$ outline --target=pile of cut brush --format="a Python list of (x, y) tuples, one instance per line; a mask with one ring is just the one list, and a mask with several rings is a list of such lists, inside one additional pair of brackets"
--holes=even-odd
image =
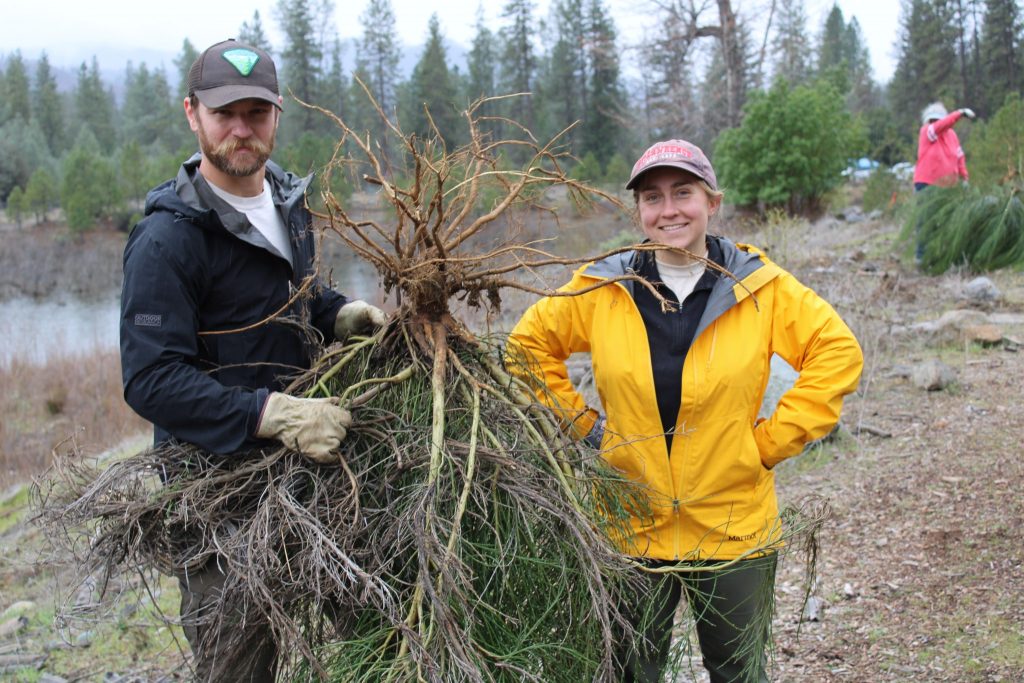
[(915, 238), (921, 246), (920, 268), (928, 274), (939, 275), (954, 267), (966, 268), (970, 272), (979, 273), (1024, 265), (1024, 203), (1021, 198), (1024, 185), (1019, 176), (1013, 176), (1001, 186), (984, 189), (963, 185), (948, 187), (933, 186), (916, 194), (913, 208), (901, 234), (904, 239)]
[[(151, 567), (171, 575), (216, 559), (230, 577), (219, 605), (239, 605), (245, 620), (269, 624), (282, 656), (280, 677), (290, 680), (402, 681), (562, 681), (613, 680), (616, 646), (634, 636), (617, 609), (619, 594), (632, 590), (630, 564), (610, 539), (625, 531), (628, 513), (642, 514), (644, 495), (617, 477), (591, 449), (566, 437), (555, 415), (540, 405), (529, 387), (507, 370), (499, 342), (474, 335), (451, 313), (451, 301), (497, 308), (503, 287), (530, 289), (517, 283), (515, 272), (566, 262), (527, 243), (516, 245), (485, 235), (517, 207), (531, 204), (545, 187), (563, 184), (579, 200), (595, 193), (565, 175), (555, 141), (542, 146), (527, 140), (491, 142), (479, 130), (475, 106), (465, 113), (470, 143), (450, 153), (439, 138), (406, 136), (382, 115), (397, 146), (387, 152), (335, 119), (342, 133), (331, 169), (361, 167), (395, 209), (393, 227), (352, 217), (327, 193), (325, 236), (336, 235), (376, 267), (385, 288), (397, 295), (397, 307), (386, 329), (327, 348), (313, 369), (289, 388), (295, 395), (339, 397), (355, 418), (336, 465), (319, 466), (286, 449), (222, 457), (181, 446), (152, 449), (98, 469), (78, 457), (61, 458), (40, 492), (43, 520), (76, 555), (85, 575), (144, 575)], [(507, 170), (503, 160), (528, 151), (519, 170)]]

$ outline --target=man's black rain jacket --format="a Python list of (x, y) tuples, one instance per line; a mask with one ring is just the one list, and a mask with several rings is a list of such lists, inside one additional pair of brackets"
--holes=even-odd
[(145, 216), (133, 229), (125, 249), (120, 328), (120, 343), (125, 400), (137, 413), (154, 424), (157, 444), (174, 437), (216, 453), (229, 453), (252, 446), (266, 445), (253, 437), (268, 392), (282, 389), (291, 377), (309, 367), (317, 344), (332, 341), (335, 316), (347, 299), (314, 279), (315, 242), (303, 196), (310, 179), (301, 179), (268, 161), (267, 174), (275, 201), (287, 227), (293, 252), (291, 262), (281, 255), (246, 218), (214, 194), (198, 170), (198, 153), (182, 165), (176, 178), (152, 190), (147, 197)]

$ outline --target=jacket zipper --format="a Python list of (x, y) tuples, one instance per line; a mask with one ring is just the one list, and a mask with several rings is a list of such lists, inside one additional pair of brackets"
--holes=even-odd
[(674, 554), (676, 562), (680, 560), (681, 540), (681, 531), (680, 500), (677, 498), (672, 501), (674, 519), (675, 539), (675, 552)]

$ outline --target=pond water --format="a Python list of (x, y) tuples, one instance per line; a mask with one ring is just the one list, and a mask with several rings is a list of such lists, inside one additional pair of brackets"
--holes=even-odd
[(118, 344), (119, 301), (117, 292), (108, 296), (96, 301), (83, 301), (70, 298), (62, 300), (39, 300), (28, 298), (17, 298), (0, 302), (0, 367), (7, 367), (14, 359), (41, 365), (54, 356), (81, 355), (100, 349), (115, 349)]
[[(14, 359), (35, 364), (45, 364), (51, 357), (84, 355), (99, 350), (116, 350), (119, 343), (119, 292), (112, 292), (96, 300), (83, 301), (71, 297), (41, 300), (23, 297), (0, 301), (0, 367), (8, 367)], [(382, 306), (377, 276), (368, 263), (347, 258), (343, 263), (334, 264), (332, 275), (336, 288), (350, 298), (362, 298)]]

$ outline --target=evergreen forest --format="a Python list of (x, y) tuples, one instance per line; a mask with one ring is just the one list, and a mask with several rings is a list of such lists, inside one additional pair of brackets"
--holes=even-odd
[[(454, 64), (436, 14), (425, 28), (423, 48), (410, 74), (399, 73), (401, 53), (391, 0), (370, 0), (360, 17), (352, 63), (345, 63), (332, 0), (277, 0), (271, 17), (241, 16), (237, 37), (274, 55), (286, 101), (274, 159), (300, 174), (318, 170), (330, 159), (339, 136), (331, 117), (296, 100), (330, 111), (387, 148), (389, 135), (375, 109), (375, 102), (406, 134), (441, 135), (449, 149), (466, 142), (459, 112), (481, 97), (497, 97), (485, 105), (493, 135), (507, 137), (528, 129), (540, 141), (561, 134), (562, 148), (573, 156), (573, 175), (599, 185), (620, 186), (639, 152), (656, 139), (686, 138), (708, 151), (730, 203), (798, 212), (818, 208), (826, 192), (844, 182), (843, 171), (852, 160), (866, 155), (886, 166), (914, 159), (921, 109), (937, 99), (950, 109), (972, 107), (979, 119), (958, 128), (969, 161), (983, 182), (997, 185), (1021, 170), (1020, 95), (1024, 87), (1022, 10), (1018, 0), (901, 0), (896, 67), (889, 83), (875, 83), (861, 23), (834, 5), (821, 26), (810, 26), (804, 0), (777, 0), (759, 4), (756, 17), (737, 1), (657, 0), (642, 36), (626, 41), (618, 32), (605, 0), (554, 0), (543, 17), (529, 0), (505, 0), (499, 26), (488, 27), (478, 9), (465, 64)], [(0, 56), (0, 190), (9, 222), (43, 221), (58, 207), (73, 233), (104, 223), (127, 230), (138, 214), (147, 190), (174, 175), (179, 164), (197, 148), (181, 109), (189, 67), (201, 48), (185, 37), (171, 71), (142, 63), (125, 65), (122, 84), (104, 82), (97, 59), (81, 63), (73, 89), (60, 92), (47, 54), (26, 55), (17, 49)], [(332, 188), (344, 196), (358, 181), (338, 175)], [(282, 44), (269, 41), (266, 21), (275, 22)], [(996, 120), (1008, 130), (990, 130)]]

